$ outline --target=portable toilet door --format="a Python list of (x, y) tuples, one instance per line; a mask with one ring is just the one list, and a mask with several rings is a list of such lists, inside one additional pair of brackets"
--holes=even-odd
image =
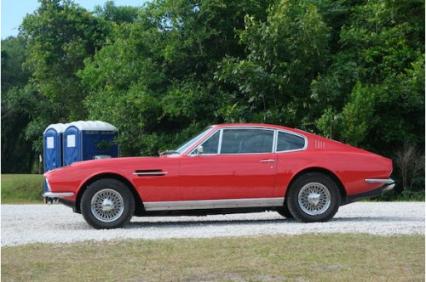
[(63, 162), (64, 166), (70, 165), (74, 162), (82, 160), (82, 154), (81, 137), (82, 133), (78, 127), (70, 123), (63, 133)]
[(100, 121), (79, 121), (75, 122), (69, 123), (63, 134), (63, 153), (64, 165), (69, 165), (77, 161), (94, 159), (96, 155), (105, 155), (107, 154), (115, 158), (118, 154), (118, 150), (117, 145), (113, 145), (107, 151), (100, 146), (103, 143), (113, 144), (113, 140), (117, 133), (117, 129), (115, 127), (108, 123)]
[(44, 172), (63, 166), (62, 153), (62, 135), (66, 126), (65, 124), (59, 123), (57, 124), (52, 124), (48, 126), (45, 130), (43, 134), (43, 162)]

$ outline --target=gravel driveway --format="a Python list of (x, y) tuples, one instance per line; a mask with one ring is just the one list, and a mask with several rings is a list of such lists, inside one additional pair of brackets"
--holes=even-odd
[(81, 215), (73, 213), (70, 208), (60, 205), (2, 205), (1, 210), (1, 242), (2, 246), (17, 245), (39, 242), (57, 243), (62, 242), (73, 242), (87, 240), (115, 240), (133, 238), (153, 239), (174, 238), (205, 238), (227, 236), (238, 236), (286, 234), (323, 233), (365, 233), (381, 235), (406, 234), (424, 234), (425, 226), (425, 202), (364, 202), (342, 206), (333, 220), (325, 223), (314, 223), (306, 224), (284, 219), (275, 212), (223, 215), (215, 215), (199, 217), (134, 217), (130, 225), (125, 228), (112, 230), (96, 230), (87, 225)]

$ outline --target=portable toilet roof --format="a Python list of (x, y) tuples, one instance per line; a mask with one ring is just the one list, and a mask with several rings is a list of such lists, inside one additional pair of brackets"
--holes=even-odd
[(47, 127), (46, 128), (43, 133), (44, 135), (49, 129), (53, 129), (58, 133), (63, 133), (68, 125), (69, 124), (57, 123), (55, 124), (51, 124)]
[(117, 131), (117, 128), (112, 125), (109, 123), (102, 121), (75, 121), (77, 122), (72, 122), (68, 124), (67, 125), (64, 129), (64, 130), (69, 127), (74, 126), (79, 130), (82, 131)]

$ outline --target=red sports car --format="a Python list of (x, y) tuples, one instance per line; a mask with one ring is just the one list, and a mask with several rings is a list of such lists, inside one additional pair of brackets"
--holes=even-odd
[(120, 227), (128, 223), (133, 215), (139, 216), (188, 214), (192, 215), (219, 214), (273, 210), (286, 217), (305, 222), (327, 221), (333, 217), (340, 206), (362, 198), (378, 195), (394, 187), (394, 181), (389, 178), (392, 172), (392, 161), (379, 155), (306, 132), (281, 126), (265, 124), (222, 124), (211, 126), (175, 150), (165, 152), (159, 157), (130, 157), (84, 161), (50, 171), (45, 174), (49, 191), (43, 195), (47, 201), (58, 200), (62, 203), (71, 206), (75, 212), (81, 213), (87, 222), (95, 228), (113, 228)]

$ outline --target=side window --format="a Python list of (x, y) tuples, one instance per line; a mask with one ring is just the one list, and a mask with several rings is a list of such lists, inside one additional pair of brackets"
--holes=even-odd
[(301, 137), (296, 135), (283, 132), (278, 132), (277, 152), (278, 151), (284, 151), (300, 149), (304, 148), (305, 144), (305, 140)]
[(253, 129), (224, 129), (223, 132), (222, 139), (221, 154), (252, 153), (265, 153), (272, 152), (273, 140), (273, 130)]
[(217, 131), (217, 132), (202, 144), (203, 148), (203, 154), (217, 154), (218, 152), (218, 147), (219, 141), (220, 131)]

